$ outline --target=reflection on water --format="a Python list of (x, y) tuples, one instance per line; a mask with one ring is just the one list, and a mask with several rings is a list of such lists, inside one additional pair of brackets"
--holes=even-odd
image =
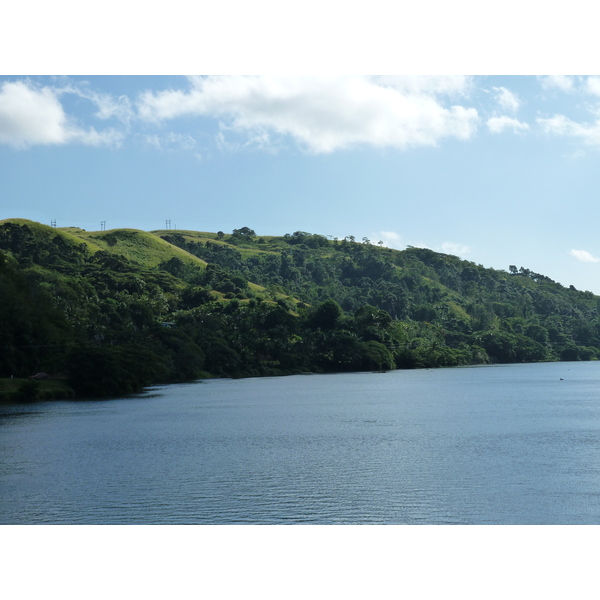
[(600, 524), (600, 363), (554, 363), (546, 364), (331, 375), (298, 376), (266, 379), (220, 380), (151, 389), (145, 396), (107, 401), (44, 403), (26, 406), (0, 407), (0, 523), (197, 524), (253, 523), (390, 524)]

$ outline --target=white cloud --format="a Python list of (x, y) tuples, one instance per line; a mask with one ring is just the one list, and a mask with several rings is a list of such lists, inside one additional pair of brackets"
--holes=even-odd
[[(413, 242), (408, 245), (412, 247), (430, 249), (435, 251), (458, 256), (464, 256), (471, 251), (471, 247), (466, 245), (450, 242), (444, 242), (438, 248), (421, 242)], [(379, 241), (383, 241), (383, 246), (398, 249), (405, 249), (407, 244), (402, 241), (402, 237), (398, 233), (391, 231), (381, 231), (371, 236), (371, 243), (376, 245)]]
[(596, 96), (600, 96), (600, 76), (590, 76), (586, 77), (578, 76), (556, 76), (546, 76), (538, 78), (543, 88), (547, 90), (556, 89), (566, 92), (582, 92)]
[(436, 76), (419, 76), (391, 75), (389, 76), (377, 76), (372, 78), (373, 82), (386, 86), (390, 86), (407, 93), (414, 94), (428, 94), (454, 96), (467, 96), (473, 89), (474, 85), (471, 77), (459, 75), (459, 76), (446, 75)]
[(600, 96), (600, 77), (596, 76), (591, 76), (586, 79), (585, 86), (587, 92), (591, 94), (596, 96)]
[(274, 153), (278, 150), (278, 144), (272, 141), (272, 138), (267, 131), (258, 131), (250, 132), (244, 140), (233, 139), (225, 134), (232, 134), (236, 132), (235, 128), (227, 126), (221, 122), (220, 130), (214, 137), (216, 143), (219, 149), (228, 152), (234, 152), (242, 150), (246, 148), (254, 148), (263, 150)]
[(64, 85), (53, 90), (57, 95), (72, 94), (89, 101), (96, 105), (97, 111), (94, 116), (103, 120), (111, 118), (115, 118), (128, 125), (135, 115), (130, 100), (126, 95), (122, 95), (116, 98), (110, 94), (98, 92), (90, 89), (86, 82), (82, 82), (75, 84), (69, 82)]
[(109, 94), (104, 94), (91, 91), (84, 91), (78, 88), (72, 88), (72, 92), (91, 101), (96, 105), (98, 109), (94, 116), (103, 119), (116, 118), (125, 124), (129, 124), (134, 115), (130, 100), (127, 96), (122, 95), (117, 98)]
[(600, 120), (590, 124), (582, 124), (574, 121), (563, 115), (556, 115), (550, 118), (537, 118), (536, 121), (547, 134), (560, 135), (575, 137), (582, 139), (586, 143), (592, 145), (600, 144)]
[(595, 257), (590, 253), (584, 250), (576, 250), (572, 249), (569, 253), (571, 255), (581, 262), (591, 262), (593, 263), (600, 262), (600, 258)]
[(469, 253), (471, 249), (469, 246), (459, 244), (450, 242), (444, 242), (441, 247), (443, 252), (447, 254), (450, 254), (458, 256), (463, 256)]
[(502, 116), (500, 117), (493, 117), (487, 120), (487, 125), (491, 133), (500, 133), (506, 129), (512, 129), (514, 133), (529, 130), (529, 125), (516, 119), (506, 116)]
[(517, 112), (521, 104), (518, 96), (509, 90), (503, 87), (496, 87), (492, 88), (496, 91), (496, 99), (502, 109), (507, 112)]
[(390, 231), (380, 231), (379, 233), (372, 236), (374, 238), (378, 238), (373, 242), (377, 243), (382, 240), (384, 246), (386, 247), (398, 249), (403, 249), (405, 245), (401, 241), (401, 237), (398, 233)]
[(565, 92), (572, 91), (574, 87), (574, 77), (570, 76), (560, 75), (550, 75), (548, 76), (544, 76), (539, 78), (544, 89), (558, 89)]
[(66, 115), (55, 91), (48, 87), (37, 88), (26, 81), (4, 82), (0, 89), (0, 144), (6, 144), (19, 149), (34, 145), (64, 144), (74, 142), (90, 145), (117, 145), (121, 139), (121, 134), (114, 130), (98, 132), (92, 128), (85, 130), (74, 125)]
[(202, 115), (224, 119), (230, 130), (264, 140), (264, 134), (290, 136), (311, 151), (321, 153), (363, 144), (379, 147), (396, 147), (435, 146), (444, 138), (468, 139), (474, 134), (478, 120), (477, 109), (455, 105), (446, 108), (437, 97), (465, 87), (464, 79), (459, 81), (431, 78), (422, 80), (421, 88), (412, 79), (406, 78), (402, 87), (399, 82), (382, 84), (381, 79), (355, 76), (327, 77), (212, 76), (201, 78), (190, 78), (190, 90), (169, 90), (156, 93), (148, 91), (141, 95), (138, 102), (138, 112), (142, 119), (156, 122), (188, 115)]

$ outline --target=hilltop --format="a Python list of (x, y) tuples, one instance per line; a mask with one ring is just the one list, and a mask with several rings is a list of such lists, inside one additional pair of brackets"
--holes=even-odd
[(22, 219), (0, 220), (0, 332), (0, 377), (26, 377), (40, 371), (65, 378), (79, 396), (117, 394), (137, 390), (150, 383), (191, 379), (203, 376), (254, 376), (304, 372), (324, 372), (558, 360), (594, 360), (600, 357), (599, 296), (562, 285), (523, 267), (509, 266), (508, 271), (495, 270), (452, 256), (420, 248), (394, 250), (349, 237), (341, 240), (299, 231), (281, 236), (259, 236), (246, 226), (229, 233), (163, 230), (148, 232), (132, 229), (87, 232), (76, 227), (54, 228)]

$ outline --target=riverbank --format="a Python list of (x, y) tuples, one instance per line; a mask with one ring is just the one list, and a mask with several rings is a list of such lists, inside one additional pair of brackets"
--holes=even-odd
[(80, 394), (69, 384), (67, 379), (60, 378), (39, 380), (33, 380), (26, 378), (0, 378), (0, 405), (21, 404), (58, 400), (82, 400), (119, 397), (141, 392), (154, 385), (176, 384), (216, 378), (208, 372), (201, 372), (199, 377), (192, 380), (188, 380), (161, 382), (153, 382), (134, 391), (125, 389), (114, 397), (100, 394), (84, 395)]
[[(23, 404), (56, 400), (81, 400), (116, 397), (142, 392), (145, 388), (157, 385), (172, 385), (194, 381), (223, 378), (202, 370), (197, 378), (189, 380), (167, 381), (158, 381), (150, 383), (135, 390), (124, 389), (115, 396), (99, 394), (78, 394), (74, 388), (67, 383), (67, 379), (52, 379), (34, 380), (26, 378), (0, 378), (0, 405)], [(260, 374), (247, 374), (236, 376), (231, 379), (243, 378), (270, 377), (304, 374), (311, 374), (307, 371), (302, 369), (289, 369), (285, 370), (271, 369)]]
[(9, 378), (4, 379), (0, 379), (0, 404), (30, 403), (42, 401), (74, 399), (76, 395), (74, 390), (65, 380), (61, 379), (33, 380), (21, 378)]

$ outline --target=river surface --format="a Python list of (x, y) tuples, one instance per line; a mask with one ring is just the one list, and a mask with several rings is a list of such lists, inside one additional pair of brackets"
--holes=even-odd
[(217, 380), (153, 388), (141, 396), (110, 400), (77, 402), (67, 401), (0, 407), (0, 524), (600, 524), (600, 362), (538, 364), (231, 380)]

